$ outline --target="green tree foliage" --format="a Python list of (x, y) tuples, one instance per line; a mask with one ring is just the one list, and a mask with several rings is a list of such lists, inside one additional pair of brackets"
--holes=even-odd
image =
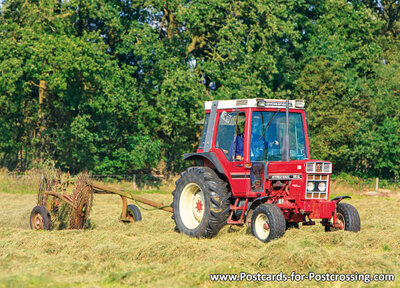
[(52, 159), (64, 169), (76, 172), (86, 168), (97, 173), (127, 173), (148, 172), (163, 160), (168, 171), (179, 171), (184, 165), (180, 154), (195, 150), (199, 140), (200, 127), (196, 123), (204, 117), (204, 100), (264, 97), (269, 98), (307, 99), (313, 158), (332, 159), (336, 172), (349, 172), (365, 176), (393, 177), (399, 175), (400, 157), (397, 145), (400, 136), (399, 125), (399, 13), (397, 1), (329, 1), (301, 0), (267, 1), (199, 0), (195, 1), (159, 0), (118, 1), (110, 0), (4, 0), (0, 17), (0, 164), (11, 168), (25, 169), (44, 159)]
[[(373, 65), (379, 61), (379, 56), (382, 50), (375, 40), (375, 36), (380, 29), (382, 23), (370, 15), (364, 6), (355, 7), (345, 2), (328, 2), (324, 5), (326, 10), (310, 28), (312, 35), (307, 43), (307, 47), (303, 52), (296, 89), (297, 97), (304, 97), (309, 104), (308, 109), (312, 134), (311, 143), (315, 153), (314, 157), (325, 159), (331, 159), (335, 164), (336, 171), (348, 170), (352, 155), (356, 153), (355, 146), (355, 141), (358, 137), (358, 131), (362, 126), (360, 121), (365, 118), (366, 114), (371, 108), (371, 100), (377, 97), (368, 94), (368, 83), (374, 76)], [(353, 172), (357, 171), (353, 165)]]

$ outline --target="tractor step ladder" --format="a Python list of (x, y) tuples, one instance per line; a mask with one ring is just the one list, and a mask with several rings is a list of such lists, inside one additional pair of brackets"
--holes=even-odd
[[(236, 225), (243, 225), (244, 223), (244, 215), (247, 209), (248, 199), (246, 199), (244, 205), (240, 206), (238, 206), (239, 202), (239, 198), (237, 198), (234, 205), (230, 205), (231, 212), (229, 217), (227, 221), (227, 224)], [(233, 216), (233, 215), (235, 211), (242, 211), (241, 215), (239, 220), (232, 220)]]

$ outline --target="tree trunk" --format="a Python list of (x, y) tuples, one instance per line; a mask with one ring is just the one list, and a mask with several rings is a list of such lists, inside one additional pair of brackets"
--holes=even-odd
[(42, 134), (45, 129), (44, 112), (43, 110), (44, 102), (47, 96), (47, 84), (45, 80), (40, 80), (39, 89), (39, 97), (38, 118), (38, 131), (37, 135), (40, 140), (39, 148), (38, 153), (39, 158), (42, 159), (43, 154), (43, 150), (45, 142)]

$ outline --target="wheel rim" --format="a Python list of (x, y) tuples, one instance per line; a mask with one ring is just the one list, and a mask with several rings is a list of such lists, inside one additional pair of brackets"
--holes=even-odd
[(126, 215), (128, 220), (130, 220), (130, 222), (135, 222), (135, 219), (133, 213), (131, 211), (127, 211)]
[(345, 228), (345, 220), (344, 216), (340, 213), (337, 213), (337, 220), (339, 227), (336, 229), (340, 230), (344, 230)]
[(270, 227), (267, 215), (266, 215), (262, 213), (256, 217), (255, 224), (255, 230), (258, 237), (263, 240), (267, 239), (270, 233)]
[(203, 218), (204, 214), (204, 202), (204, 196), (203, 192), (199, 186), (195, 183), (191, 183), (186, 185), (183, 190), (180, 198), (179, 209), (182, 221), (185, 226), (190, 229), (195, 229), (201, 222)]
[(43, 228), (43, 219), (42, 215), (39, 212), (35, 213), (32, 217), (31, 222), (32, 220), (32, 227), (36, 230), (44, 229)]

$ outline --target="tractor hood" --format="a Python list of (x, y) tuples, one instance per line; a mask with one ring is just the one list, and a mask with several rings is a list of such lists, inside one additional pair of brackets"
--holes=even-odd
[(332, 163), (328, 161), (314, 160), (293, 160), (288, 162), (284, 161), (279, 161), (269, 162), (268, 167), (268, 176), (270, 180), (287, 180), (296, 179), (303, 174), (310, 173), (317, 173), (328, 174), (332, 173)]

